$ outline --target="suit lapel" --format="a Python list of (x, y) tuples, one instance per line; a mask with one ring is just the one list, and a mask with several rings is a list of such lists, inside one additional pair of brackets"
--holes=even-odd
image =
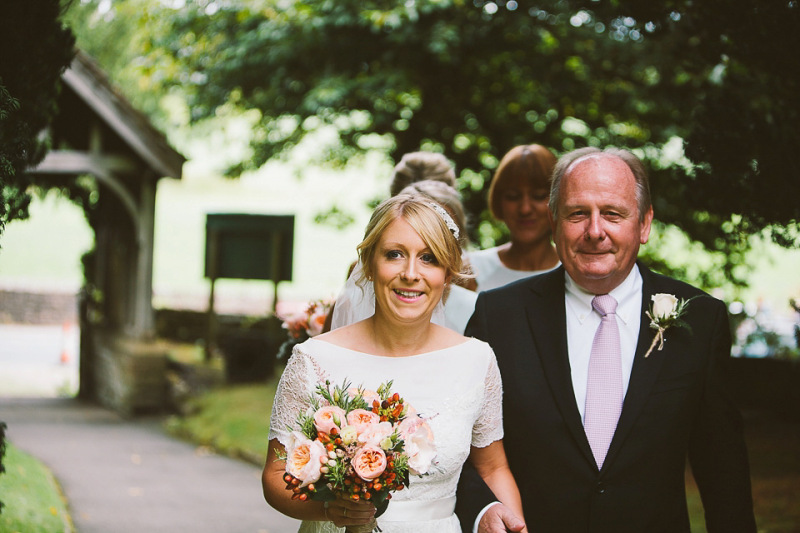
[(649, 326), (650, 320), (645, 313), (649, 308), (652, 296), (657, 289), (653, 285), (653, 276), (650, 270), (638, 263), (643, 282), (642, 291), (642, 302), (640, 330), (628, 387), (619, 421), (603, 466), (604, 470), (612, 463), (645, 404), (664, 360), (664, 353), (668, 351), (666, 343), (663, 352), (654, 351), (646, 359), (644, 356), (651, 344), (655, 333)]
[(541, 276), (542, 283), (538, 283), (531, 287), (532, 296), (528, 301), (526, 312), (535, 348), (541, 362), (543, 370), (556, 404), (575, 441), (589, 461), (594, 462), (592, 452), (585, 434), (579, 411), (576, 404), (569, 363), (566, 333), (566, 315), (564, 291), (564, 269), (561, 267), (551, 274), (545, 274)]

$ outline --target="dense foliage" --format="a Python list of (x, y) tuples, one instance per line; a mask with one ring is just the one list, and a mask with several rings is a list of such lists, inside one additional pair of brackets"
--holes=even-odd
[[(140, 85), (163, 93), (172, 87), (187, 95), (192, 118), (197, 121), (237, 109), (258, 111), (252, 158), (230, 169), (234, 175), (283, 154), (321, 129), (334, 127), (338, 133), (335, 143), (318, 142), (317, 159), (338, 165), (369, 149), (384, 149), (393, 159), (418, 148), (442, 151), (456, 164), (468, 211), (485, 219), (485, 188), (500, 157), (515, 144), (538, 142), (560, 152), (586, 145), (629, 147), (648, 160), (652, 173), (657, 219), (677, 226), (708, 249), (726, 253), (723, 266), (703, 273), (708, 279), (721, 272), (731, 279), (748, 246), (747, 237), (767, 228), (776, 241), (786, 246), (800, 245), (797, 224), (800, 218), (798, 162), (790, 156), (798, 143), (800, 63), (792, 57), (800, 45), (800, 6), (796, 0), (779, 0), (637, 2), (633, 0), (543, 0), (534, 4), (512, 0), (423, 0), (384, 2), (377, 0), (199, 0), (171, 7), (159, 2), (137, 2), (138, 15), (125, 0), (104, 3), (93, 0), (83, 6), (105, 5), (104, 21), (119, 26), (122, 12), (137, 19), (135, 66)], [(499, 237), (495, 230), (482, 225), (489, 239)]]
[(31, 182), (24, 170), (42, 161), (48, 147), (37, 137), (55, 114), (60, 76), (72, 58), (74, 39), (72, 33), (59, 21), (62, 13), (59, 0), (27, 0), (12, 2), (4, 6), (0, 22), (0, 234), (7, 221), (26, 217), (30, 198), (28, 188)]

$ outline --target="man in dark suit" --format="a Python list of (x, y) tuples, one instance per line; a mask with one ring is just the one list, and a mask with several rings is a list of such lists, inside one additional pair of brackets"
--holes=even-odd
[[(689, 285), (652, 272), (636, 260), (640, 245), (647, 242), (653, 217), (647, 175), (641, 162), (627, 150), (587, 148), (562, 156), (554, 172), (549, 206), (553, 235), (562, 265), (556, 270), (480, 294), (466, 333), (489, 342), (497, 356), (504, 384), (504, 446), (523, 500), (526, 525), (532, 533), (617, 533), (690, 532), (684, 477), (687, 456), (701, 494), (708, 532), (755, 532), (748, 463), (739, 414), (724, 393), (719, 371), (730, 354), (730, 333), (725, 304)], [(521, 530), (522, 524), (467, 470), (458, 491), (458, 510), (465, 532), (477, 525), (481, 533)], [(653, 295), (669, 310), (674, 299), (688, 301), (681, 319), (691, 327), (684, 328), (675, 323), (663, 330), (663, 346), (650, 324)], [(596, 332), (610, 320), (605, 336), (613, 331), (612, 350), (594, 350)], [(598, 295), (612, 296), (616, 309), (602, 311), (592, 303)], [(611, 416), (598, 424), (608, 429), (606, 439), (596, 437), (596, 417)], [(604, 378), (597, 378), (598, 365), (603, 365)]]

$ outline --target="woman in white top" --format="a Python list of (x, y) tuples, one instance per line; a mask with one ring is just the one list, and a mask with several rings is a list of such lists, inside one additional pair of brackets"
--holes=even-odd
[(517, 280), (551, 270), (560, 264), (551, 238), (551, 229), (548, 214), (548, 205), (551, 175), (556, 162), (556, 156), (546, 147), (536, 144), (515, 146), (502, 158), (491, 183), (488, 195), (488, 204), (493, 217), (506, 225), (510, 234), (509, 242), (491, 249), (469, 252), (467, 256), (474, 273), (478, 291), (489, 290)]
[(520, 495), (506, 460), (502, 440), (502, 385), (493, 352), (487, 344), (430, 322), (450, 284), (463, 274), (458, 226), (441, 206), (426, 198), (401, 194), (383, 202), (374, 212), (358, 250), (363, 271), (358, 282), (374, 300), (375, 314), (362, 321), (330, 331), (296, 346), (279, 384), (273, 406), (269, 435), (269, 450), (262, 478), (265, 500), (276, 509), (303, 522), (300, 532), (342, 532), (344, 527), (368, 524), (376, 513), (373, 504), (342, 499), (328, 502), (293, 500), (283, 481), (285, 463), (277, 459), (285, 450), (298, 414), (306, 411), (310, 404), (309, 396), (319, 382), (341, 383), (345, 378), (357, 386), (375, 390), (379, 384), (393, 379), (393, 388), (420, 413), (425, 413), (432, 430), (437, 454), (434, 467), (426, 476), (411, 476), (409, 488), (396, 493), (377, 522), (383, 533), (457, 533), (461, 531), (454, 509), (457, 482), (464, 462), (469, 459), (500, 501), (522, 517)]

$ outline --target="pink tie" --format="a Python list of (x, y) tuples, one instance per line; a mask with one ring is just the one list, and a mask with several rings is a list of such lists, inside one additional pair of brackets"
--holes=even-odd
[(622, 392), (622, 375), (619, 331), (615, 313), (617, 302), (611, 295), (596, 295), (592, 302), (592, 306), (602, 317), (594, 338), (590, 356), (585, 409), (584, 428), (598, 467), (602, 466), (616, 427), (621, 412), (623, 399)]

